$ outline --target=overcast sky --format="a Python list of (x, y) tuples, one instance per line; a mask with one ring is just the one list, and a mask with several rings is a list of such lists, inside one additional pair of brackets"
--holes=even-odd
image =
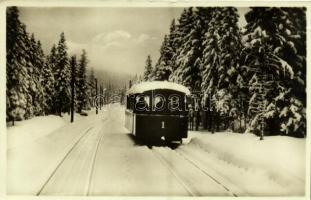
[[(178, 19), (183, 9), (184, 8), (100, 8), (37, 8), (25, 7), (20, 9), (20, 18), (22, 22), (26, 24), (28, 33), (34, 33), (36, 38), (40, 40), (46, 54), (50, 51), (52, 45), (58, 42), (60, 33), (64, 31), (70, 54), (76, 53), (80, 54), (82, 49), (86, 50), (90, 61), (89, 66), (96, 68), (102, 68), (114, 71), (124, 72), (129, 74), (142, 73), (147, 55), (150, 54), (154, 64), (159, 56), (159, 51), (164, 35), (168, 33), (171, 22), (173, 18)], [(238, 8), (241, 17), (239, 22), (242, 27), (245, 23), (244, 15), (247, 9), (245, 8)]]

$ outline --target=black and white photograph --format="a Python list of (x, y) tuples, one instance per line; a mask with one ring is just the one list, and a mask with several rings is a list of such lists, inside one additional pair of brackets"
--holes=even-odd
[(171, 4), (159, 5), (146, 1), (145, 5), (128, 2), (122, 6), (105, 3), (96, 6), (91, 3), (80, 5), (66, 4), (14, 4), (2, 5), (5, 17), (2, 31), (6, 48), (2, 57), (5, 61), (2, 77), (5, 81), (2, 99), (5, 103), (4, 125), (5, 141), (5, 196), (50, 197), (202, 197), (289, 197), (310, 198), (310, 143), (307, 131), (307, 54), (308, 5), (266, 4), (260, 6), (229, 4), (219, 6), (212, 4)]

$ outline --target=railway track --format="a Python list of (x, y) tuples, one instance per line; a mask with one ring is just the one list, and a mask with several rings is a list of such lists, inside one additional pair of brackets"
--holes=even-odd
[(170, 171), (177, 180), (187, 192), (190, 196), (197, 196), (188, 185), (184, 180), (183, 182), (183, 179), (177, 174), (163, 157), (162, 155), (161, 157), (161, 154), (154, 150), (153, 150), (151, 146), (148, 146), (148, 148), (152, 150), (152, 152), (160, 161), (160, 162), (164, 164), (166, 168)]
[[(101, 134), (103, 127), (98, 128), (91, 126), (85, 130), (73, 144), (65, 155), (57, 165), (56, 167), (49, 177), (37, 193), (37, 196), (41, 195), (56, 194), (77, 194), (76, 191), (78, 191), (80, 195), (89, 195), (94, 168), (96, 160), (97, 153), (100, 143), (102, 139), (105, 134)], [(100, 138), (96, 142), (96, 144), (91, 146), (87, 155), (90, 156), (84, 156), (88, 159), (81, 160), (80, 154), (82, 150), (85, 146), (89, 146), (89, 139), (93, 140), (98, 137)], [(72, 177), (76, 177), (78, 181), (72, 182), (67, 180), (74, 178)], [(79, 172), (79, 166), (84, 175), (75, 172)], [(78, 184), (83, 182), (87, 184), (82, 185)], [(107, 119), (102, 120), (106, 121)]]
[[(37, 195), (80, 195), (87, 196), (92, 195), (97, 192), (98, 182), (94, 180), (96, 177), (95, 169), (98, 164), (100, 154), (99, 151), (104, 135), (103, 130), (104, 126), (92, 126), (85, 130), (70, 147), (66, 154), (57, 165), (57, 166), (43, 185), (38, 192)], [(234, 193), (220, 181), (190, 159), (175, 147), (154, 147), (148, 146), (151, 152), (159, 162), (160, 167), (163, 163), (164, 169), (167, 169), (176, 183), (181, 190), (184, 189), (184, 194), (190, 196), (238, 196)]]
[(203, 169), (193, 161), (187, 158), (181, 151), (177, 151), (177, 149), (173, 149), (169, 147), (155, 147), (147, 146), (152, 152), (165, 166), (173, 175), (188, 193), (190, 197), (191, 196), (232, 196), (237, 197), (237, 195), (233, 192), (226, 186), (216, 178)]
[(180, 151), (177, 150), (175, 151), (185, 159), (188, 161), (195, 167), (201, 171), (213, 180), (222, 187), (228, 192), (232, 194), (232, 196), (238, 197), (238, 195), (236, 194), (224, 184), (215, 177), (205, 170), (201, 168), (201, 167), (191, 160)]
[[(86, 193), (87, 196), (91, 195), (90, 194), (91, 189), (92, 185), (92, 181), (94, 174), (94, 170), (96, 163), (96, 159), (98, 155), (98, 150), (101, 142), (105, 134), (102, 134), (96, 145), (96, 148), (93, 155), (92, 160), (92, 165), (89, 175), (88, 181), (88, 185)], [(102, 132), (102, 129), (101, 130)]]

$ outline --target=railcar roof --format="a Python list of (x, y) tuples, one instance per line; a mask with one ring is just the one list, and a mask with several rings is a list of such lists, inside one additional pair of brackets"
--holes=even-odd
[(186, 87), (182, 85), (176, 83), (165, 81), (153, 81), (149, 82), (143, 82), (132, 86), (127, 92), (127, 94), (133, 94), (142, 93), (146, 91), (154, 90), (159, 89), (168, 89), (177, 91), (187, 94), (185, 95), (190, 95), (190, 90)]

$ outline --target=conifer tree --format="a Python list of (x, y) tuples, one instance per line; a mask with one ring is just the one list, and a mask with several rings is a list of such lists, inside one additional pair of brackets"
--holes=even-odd
[(95, 81), (94, 82), (95, 79), (94, 70), (95, 69), (91, 68), (89, 76), (89, 81), (91, 84), (92, 85), (93, 85)]
[(53, 104), (49, 105), (53, 114), (58, 114), (57, 103), (57, 95), (56, 88), (57, 84), (56, 82), (58, 74), (57, 63), (58, 62), (57, 57), (57, 51), (56, 46), (54, 43), (49, 54), (47, 57), (47, 64), (51, 71), (53, 76), (53, 85), (51, 85), (53, 91), (54, 91), (50, 97), (51, 101), (51, 103)]
[(28, 76), (27, 86), (26, 101), (26, 105), (25, 119), (27, 119), (32, 118), (35, 114), (35, 109), (36, 111), (35, 105), (37, 104), (38, 106), (38, 101), (34, 98), (36, 94), (37, 90), (37, 86), (38, 82), (36, 77), (37, 73), (35, 71), (33, 58), (34, 56), (33, 47), (31, 39), (27, 31), (26, 32), (26, 27), (24, 24), (24, 27), (23, 32), (24, 30), (23, 36), (25, 44), (25, 48), (27, 49), (25, 56), (24, 54), (25, 63), (24, 67), (25, 66), (27, 70)]
[(172, 60), (173, 57), (176, 52), (176, 48), (174, 46), (175, 29), (176, 31), (175, 19), (173, 19), (171, 24), (170, 29), (169, 35), (165, 35), (164, 38), (162, 45), (160, 49), (160, 56), (158, 61), (154, 69), (154, 79), (157, 80), (168, 80), (173, 70), (173, 66), (174, 64)]
[(36, 116), (43, 115), (44, 113), (43, 107), (44, 103), (44, 98), (42, 82), (42, 69), (45, 63), (43, 50), (42, 49), (40, 41), (36, 41), (34, 34), (32, 34), (29, 41), (29, 48), (30, 50), (28, 52), (30, 60), (30, 64), (29, 69), (32, 71), (30, 72), (31, 80), (30, 93), (32, 101), (33, 113)]
[[(218, 6), (217, 8), (213, 8), (212, 17), (208, 24), (208, 29), (203, 44), (205, 47), (203, 52), (201, 68), (202, 72), (202, 91), (208, 98), (213, 100), (213, 103), (209, 103), (213, 108), (209, 109), (214, 111), (217, 118), (220, 114), (225, 117), (229, 117), (233, 120), (237, 114), (237, 104), (236, 100), (238, 92), (236, 83), (237, 75), (237, 69), (239, 66), (239, 54), (242, 48), (241, 41), (240, 32), (237, 24), (238, 20), (237, 8), (227, 7), (222, 8)], [(229, 124), (227, 123), (224, 128), (228, 128)]]
[(162, 45), (160, 49), (160, 57), (156, 65), (155, 65), (153, 74), (154, 76), (153, 78), (156, 80), (168, 80), (171, 70), (170, 67), (171, 50), (169, 46), (169, 43), (167, 35), (165, 35), (164, 38)]
[(6, 11), (6, 43), (7, 53), (6, 57), (7, 61), (6, 69), (7, 91), (6, 89), (7, 97), (6, 108), (7, 116), (7, 120), (12, 121), (14, 126), (14, 121), (24, 119), (27, 108), (28, 90), (28, 83), (30, 79), (28, 70), (26, 66), (26, 59), (28, 50), (26, 46), (25, 35), (26, 32), (25, 27), (19, 20), (19, 12), (17, 7), (8, 7)]
[(95, 79), (94, 70), (92, 67), (89, 73), (87, 84), (87, 90), (88, 102), (88, 106), (94, 107), (93, 102), (95, 94)]
[(298, 136), (305, 136), (306, 119), (305, 114), (305, 72), (306, 64), (305, 60), (306, 56), (305, 25), (306, 17), (304, 8), (275, 8), (253, 8), (245, 15), (247, 23), (245, 35), (247, 41), (245, 50), (248, 55), (244, 61), (246, 66), (256, 66), (257, 72), (251, 72), (249, 77), (256, 77), (258, 73), (266, 74), (270, 74), (269, 80), (274, 83), (272, 90), (267, 97), (267, 107), (264, 113), (264, 117), (272, 135), (281, 130), (284, 134), (288, 134)]
[(182, 59), (184, 54), (183, 49), (184, 51), (184, 45), (186, 40), (186, 36), (190, 33), (194, 23), (193, 11), (192, 8), (187, 8), (189, 9), (184, 9), (179, 19), (178, 20), (178, 24), (176, 25), (176, 29), (174, 33), (174, 36), (173, 45), (176, 50), (172, 58), (172, 72), (168, 80), (179, 83), (183, 82), (181, 72), (182, 74), (182, 70), (179, 66), (184, 63)]
[(202, 45), (204, 37), (208, 27), (208, 23), (211, 17), (211, 8), (189, 8), (183, 12), (179, 20), (179, 24), (177, 26), (176, 31), (174, 31), (175, 42), (173, 42), (172, 49), (176, 48), (176, 52), (173, 57), (173, 73), (170, 78), (173, 81), (181, 83), (189, 87), (193, 91), (200, 91), (201, 85), (201, 80), (200, 69), (202, 58), (203, 47)]
[(66, 42), (64, 33), (61, 33), (60, 38), (58, 45), (56, 49), (56, 70), (55, 77), (56, 85), (55, 89), (56, 93), (56, 99), (57, 111), (60, 116), (62, 112), (69, 112), (70, 108), (70, 92), (69, 88), (70, 76), (69, 63), (68, 59)]
[(153, 69), (152, 68), (152, 61), (150, 55), (148, 55), (147, 58), (145, 68), (144, 75), (143, 79), (144, 77), (144, 81), (146, 81), (150, 80), (151, 74)]
[(87, 103), (87, 90), (86, 73), (86, 69), (88, 61), (87, 58), (85, 49), (84, 51), (83, 49), (82, 53), (79, 63), (77, 71), (77, 79), (76, 83), (77, 89), (76, 87), (77, 95), (77, 99), (78, 113), (81, 113), (82, 109), (85, 108), (85, 107)]
[(53, 56), (52, 54), (48, 56), (47, 57), (47, 61), (44, 65), (42, 71), (42, 82), (41, 82), (43, 89), (44, 98), (44, 102), (43, 107), (45, 114), (54, 114), (55, 110), (54, 109), (54, 104), (55, 86), (55, 82), (53, 73), (52, 69), (53, 63), (51, 63), (51, 61)]
[(168, 46), (171, 48), (172, 54), (171, 56), (173, 56), (176, 51), (176, 49), (174, 43), (176, 35), (176, 23), (174, 18), (171, 23), (168, 37), (168, 44), (169, 42)]

